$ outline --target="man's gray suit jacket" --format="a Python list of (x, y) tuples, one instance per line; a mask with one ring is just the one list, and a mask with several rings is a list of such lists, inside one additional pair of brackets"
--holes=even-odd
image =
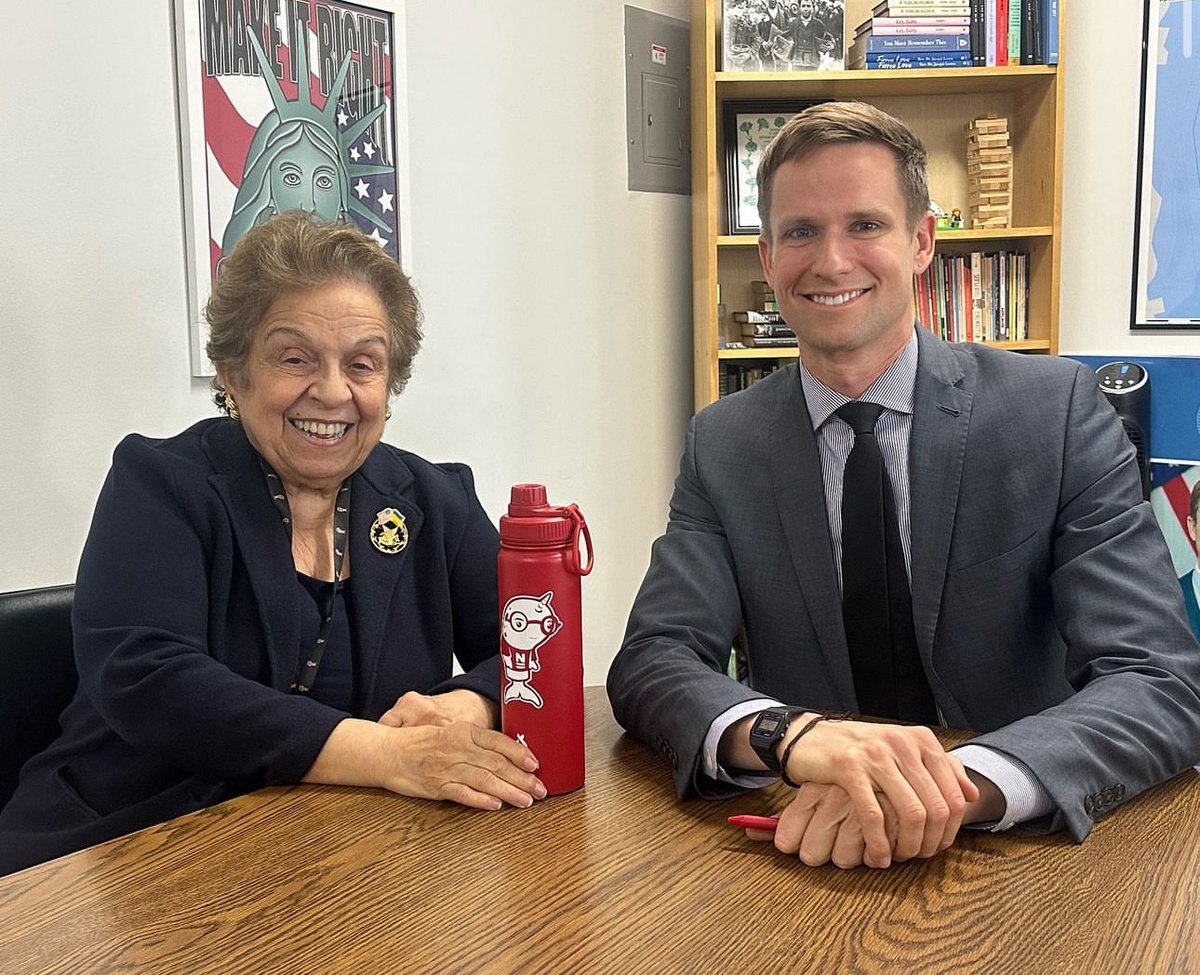
[[(1022, 761), (1047, 789), (1057, 808), (1045, 828), (1067, 827), (1081, 841), (1098, 815), (1200, 760), (1200, 649), (1187, 624), (1180, 589), (1150, 506), (1142, 501), (1134, 450), (1088, 369), (1066, 360), (942, 342), (918, 327), (919, 353), (910, 448), (912, 600), (917, 642), (926, 674), (946, 725), (983, 732), (976, 741)], [(814, 709), (858, 710), (846, 645), (818, 452), (796, 365), (790, 365), (750, 388), (703, 409), (691, 422), (665, 534), (658, 540), (607, 683), (615, 715), (625, 728), (663, 752), (674, 769), (677, 791), (717, 797), (731, 791), (701, 772), (702, 741), (712, 721), (731, 706), (764, 695)], [(731, 644), (742, 625), (748, 640), (749, 687), (724, 676)]]

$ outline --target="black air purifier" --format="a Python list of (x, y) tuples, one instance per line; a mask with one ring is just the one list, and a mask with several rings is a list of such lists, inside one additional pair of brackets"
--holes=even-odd
[(1150, 467), (1151, 449), (1150, 438), (1151, 404), (1149, 379), (1146, 370), (1135, 362), (1119, 361), (1104, 364), (1097, 369), (1097, 379), (1100, 388), (1115, 409), (1129, 439), (1136, 450), (1144, 498), (1148, 500), (1150, 496)]

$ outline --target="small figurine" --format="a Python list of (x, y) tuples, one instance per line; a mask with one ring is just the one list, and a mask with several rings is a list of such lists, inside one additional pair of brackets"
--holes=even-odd
[(955, 230), (959, 230), (963, 229), (963, 218), (960, 208), (953, 208), (950, 213), (948, 229)]

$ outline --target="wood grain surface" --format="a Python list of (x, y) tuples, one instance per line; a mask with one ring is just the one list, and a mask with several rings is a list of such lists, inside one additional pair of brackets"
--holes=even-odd
[(810, 868), (724, 824), (730, 813), (771, 811), (787, 800), (782, 786), (719, 803), (675, 801), (666, 767), (655, 753), (619, 732), (600, 688), (588, 688), (587, 785), (577, 793), (543, 801), (530, 810), (480, 812), (366, 790), (309, 786), (270, 788), (0, 880), (0, 973), (409, 973), (499, 973), (617, 975), (636, 973), (864, 972), (939, 973), (1200, 973), (1200, 788), (1192, 771), (1120, 807), (1079, 846), (1063, 835), (967, 833), (942, 856), (881, 871)]

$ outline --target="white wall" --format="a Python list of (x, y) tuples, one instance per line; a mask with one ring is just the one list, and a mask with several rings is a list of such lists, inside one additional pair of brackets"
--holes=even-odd
[[(425, 303), (427, 340), (385, 438), (437, 460), (464, 460), (473, 466), (483, 504), (498, 519), (514, 481), (543, 480), (555, 502), (576, 501), (589, 520), (597, 550), (595, 572), (585, 582), (586, 680), (602, 682), (655, 536), (661, 530), (691, 400), (688, 198), (626, 190), (622, 0), (468, 0), (448, 10), (442, 0), (407, 0), (407, 16), (412, 273)], [(129, 0), (118, 4), (28, 4), (19, 27), (0, 31), (0, 384), (5, 414), (0, 485), (0, 590), (70, 582), (113, 447), (129, 430), (166, 436), (213, 412), (205, 384), (189, 377), (170, 0)], [(641, 7), (686, 20), (686, 0), (640, 0)]]

